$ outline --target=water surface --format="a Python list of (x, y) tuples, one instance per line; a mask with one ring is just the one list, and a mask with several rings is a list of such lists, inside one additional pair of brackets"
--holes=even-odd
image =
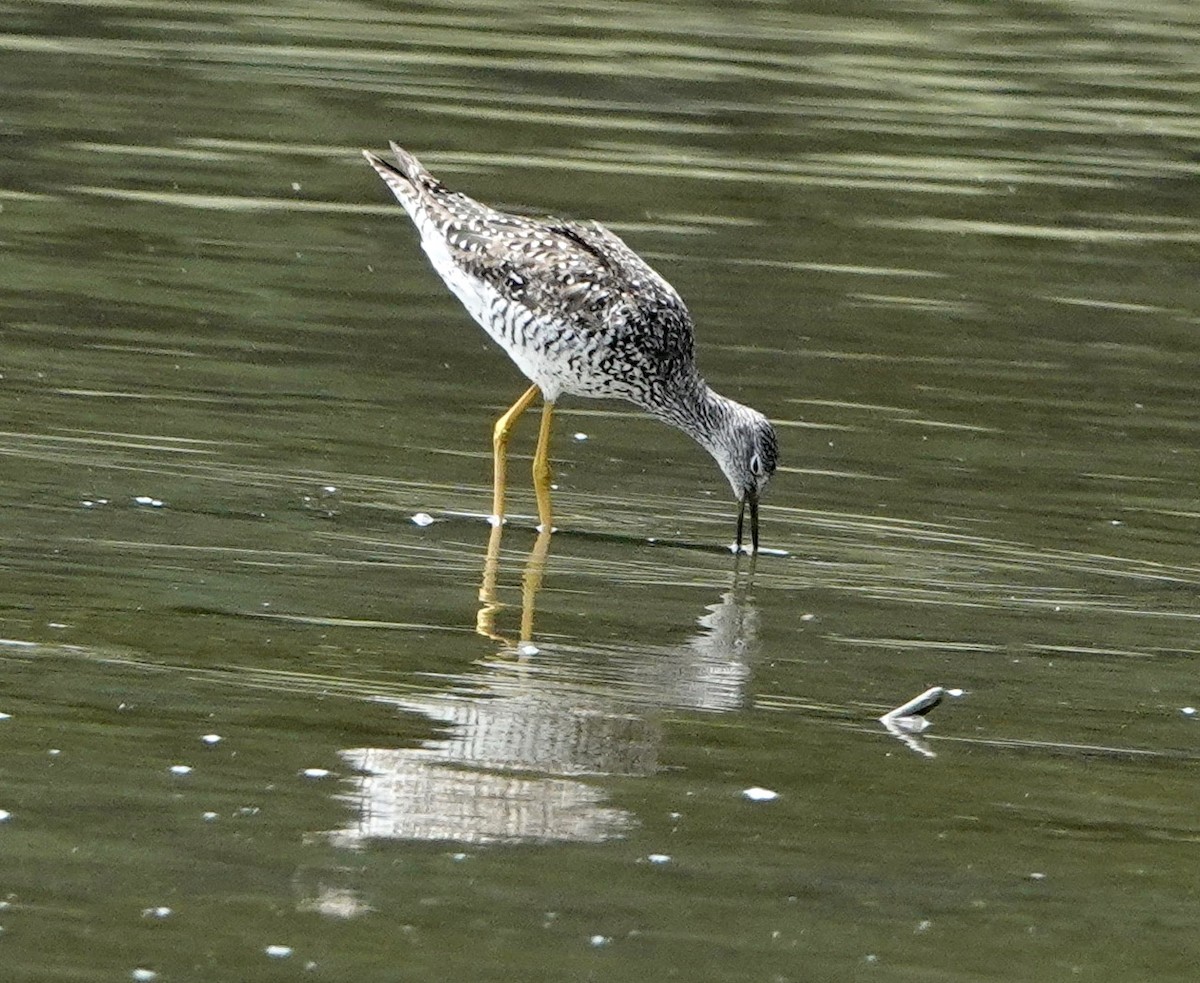
[[(795, 4), (161, 4), (101, 1), (6, 4), (0, 54), (6, 110), (1, 118), (0, 661), (0, 957), (13, 980), (542, 979), (848, 980), (1191, 979), (1196, 965), (1198, 526), (1197, 84), (1200, 17), (1189, 3)], [(525, 384), (430, 272), (404, 217), (357, 150), (409, 145), (446, 181), (499, 206), (604, 220), (676, 284), (696, 318), (701, 365), (713, 387), (763, 410), (779, 424), (783, 465), (763, 509), (764, 556), (733, 560), (733, 504), (718, 469), (686, 438), (617, 404), (564, 401), (555, 436), (557, 535), (537, 539), (527, 469), (533, 421), (515, 436), (510, 526), (490, 530), (490, 424)], [(931, 685), (961, 688), (908, 743), (889, 735), (874, 718)]]

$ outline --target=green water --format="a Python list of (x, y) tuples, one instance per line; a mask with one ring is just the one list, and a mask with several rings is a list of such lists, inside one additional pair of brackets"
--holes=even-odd
[[(902, 981), (1193, 980), (1200, 954), (1199, 700), (1200, 368), (1198, 10), (1186, 2), (617, 4), (95, 3), (4, 3), (0, 40), (0, 714), (0, 979), (21, 981), (498, 980)], [(406, 144), (446, 181), (495, 205), (604, 220), (674, 282), (696, 317), (700, 365), (715, 388), (763, 410), (780, 426), (782, 465), (763, 507), (764, 557), (734, 564), (729, 488), (711, 460), (685, 437), (616, 404), (563, 401), (554, 442), (557, 535), (534, 542), (530, 419), (515, 436), (509, 527), (489, 544), (491, 423), (526, 384), (432, 274), (407, 221), (358, 152)], [(907, 742), (886, 733), (876, 717), (931, 685), (959, 688)]]

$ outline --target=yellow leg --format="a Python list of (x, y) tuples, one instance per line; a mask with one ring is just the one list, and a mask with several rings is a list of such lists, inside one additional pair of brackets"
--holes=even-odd
[(552, 532), (552, 517), (550, 493), (551, 471), (549, 456), (549, 443), (554, 403), (549, 401), (544, 401), (538, 441), (533, 460), (532, 471), (540, 524), (539, 530), (544, 533)]
[(493, 496), (493, 522), (497, 527), (503, 523), (506, 476), (506, 461), (507, 447), (512, 428), (516, 420), (528, 407), (539, 394), (539, 388), (533, 384), (495, 423), (493, 434), (494, 473)]

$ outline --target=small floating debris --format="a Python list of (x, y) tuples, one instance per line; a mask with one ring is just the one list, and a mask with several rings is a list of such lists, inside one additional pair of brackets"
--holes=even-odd
[(143, 919), (163, 920), (169, 917), (173, 914), (173, 910), (167, 906), (154, 906), (143, 909), (141, 913)]
[(912, 732), (920, 732), (930, 725), (924, 716), (941, 703), (946, 691), (941, 685), (930, 688), (898, 707), (883, 715), (880, 720), (886, 724), (889, 720), (905, 730)]
[(143, 495), (134, 497), (135, 504), (142, 506), (146, 506), (156, 508), (160, 508), (164, 505), (163, 501), (152, 497)]
[(219, 814), (214, 811), (205, 811), (202, 815), (202, 819), (206, 822), (212, 822), (219, 818)]
[(519, 656), (535, 656), (540, 653), (540, 649), (534, 643), (526, 641), (519, 644), (517, 650)]
[(151, 969), (139, 967), (131, 971), (131, 979), (138, 983), (151, 983), (158, 978), (157, 972)]
[(11, 714), (0, 712), (0, 720), (6, 720), (11, 719)]
[(11, 814), (8, 810), (0, 809), (0, 823), (7, 822), (11, 818)]
[(945, 696), (960, 697), (966, 692), (959, 688), (949, 689), (939, 686), (934, 686), (878, 718), (889, 733), (903, 741), (914, 751), (927, 757), (937, 756), (928, 745), (915, 737), (931, 726), (931, 722), (925, 716), (940, 704)]
[(425, 512), (418, 512), (411, 517), (411, 522), (419, 527), (426, 527), (434, 523), (434, 518), (429, 514)]
[(327, 769), (314, 767), (304, 769), (301, 773), (304, 777), (312, 779), (322, 779), (328, 777), (332, 773)]
[(654, 853), (648, 855), (646, 859), (652, 864), (660, 865), (669, 863), (671, 859), (670, 855), (664, 854)]
[(1188, 716), (1195, 716), (1197, 713), (1197, 708), (1192, 706), (1185, 706), (1180, 709), (1181, 714)]
[(730, 544), (729, 551), (735, 555), (787, 557), (791, 554), (788, 551), (783, 549), (763, 547), (760, 546), (756, 552), (751, 544), (744, 544), (739, 548), (736, 542)]
[(304, 494), (301, 499), (303, 508), (314, 512), (322, 518), (331, 519), (339, 516), (338, 507), (340, 498), (338, 487), (331, 485), (325, 485), (316, 490), (311, 494)]
[(611, 938), (600, 934), (592, 935), (589, 941), (591, 946), (597, 948), (603, 947), (607, 945), (611, 942)]
[(202, 743), (209, 746), (214, 746), (222, 741), (221, 735), (210, 733), (202, 736), (201, 739)]
[(292, 947), (284, 945), (267, 945), (264, 950), (265, 954), (269, 957), (278, 959), (290, 957), (293, 953)]
[(169, 771), (175, 775), (186, 775), (192, 772), (193, 768), (190, 766), (181, 764), (171, 765)]
[(752, 801), (759, 802), (771, 801), (779, 797), (779, 793), (769, 789), (755, 786), (750, 788), (744, 789), (741, 794), (746, 798)]
[(573, 439), (577, 441), (585, 441), (589, 439), (589, 434), (582, 432), (577, 432), (573, 434)]

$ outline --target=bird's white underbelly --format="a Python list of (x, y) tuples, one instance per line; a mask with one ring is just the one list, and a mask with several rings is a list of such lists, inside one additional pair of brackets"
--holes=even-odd
[[(540, 346), (515, 344), (505, 334), (505, 318), (497, 313), (508, 308), (510, 326), (513, 318), (519, 316), (511, 301), (501, 299), (499, 292), (494, 287), (468, 274), (453, 262), (441, 236), (434, 234), (423, 238), (423, 246), (432, 264), (447, 285), (471, 315), (504, 350), (525, 376), (538, 386), (548, 401), (554, 401), (564, 392), (587, 396), (602, 396), (606, 393), (591, 391), (593, 387), (578, 376), (567, 360), (548, 353)], [(525, 332), (537, 333), (540, 326), (531, 314)], [(552, 325), (545, 325), (549, 333), (554, 330)]]

